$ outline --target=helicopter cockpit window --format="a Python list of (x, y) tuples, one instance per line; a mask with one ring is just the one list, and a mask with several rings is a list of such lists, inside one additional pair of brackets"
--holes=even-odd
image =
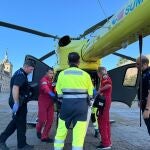
[(137, 73), (138, 71), (136, 67), (132, 67), (134, 68), (128, 68), (126, 71), (126, 73), (124, 79), (123, 85), (126, 86), (135, 86), (136, 85), (137, 77)]

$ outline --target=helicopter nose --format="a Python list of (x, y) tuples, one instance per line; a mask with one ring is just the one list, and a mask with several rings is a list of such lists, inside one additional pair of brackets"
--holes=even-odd
[(67, 35), (64, 36), (60, 39), (58, 43), (60, 47), (63, 47), (68, 45), (71, 41), (70, 37)]

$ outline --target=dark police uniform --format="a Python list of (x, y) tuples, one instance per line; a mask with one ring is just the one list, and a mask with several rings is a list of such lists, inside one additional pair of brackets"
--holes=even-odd
[(8, 125), (4, 132), (0, 135), (0, 142), (5, 142), (10, 135), (17, 129), (17, 134), (18, 148), (21, 148), (25, 146), (26, 144), (26, 135), (25, 137), (26, 131), (26, 125), (27, 107), (27, 103), (29, 91), (28, 81), (27, 79), (27, 75), (25, 71), (21, 68), (15, 72), (11, 79), (10, 86), (11, 90), (9, 100), (9, 104), (12, 109), (14, 102), (12, 94), (12, 89), (14, 85), (19, 86), (19, 108), (16, 114), (17, 115), (13, 115), (12, 120)]
[[(143, 113), (146, 107), (148, 94), (148, 90), (150, 90), (150, 67), (148, 68), (142, 72), (142, 98), (141, 107)], [(150, 116), (148, 119), (144, 119), (146, 125), (148, 130), (149, 136), (150, 134)], [(138, 99), (140, 99), (140, 87), (138, 90)]]

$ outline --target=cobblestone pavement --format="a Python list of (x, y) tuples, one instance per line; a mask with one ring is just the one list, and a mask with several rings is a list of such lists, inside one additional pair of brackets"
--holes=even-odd
[[(125, 105), (121, 103), (112, 103), (111, 112), (110, 111), (111, 116), (111, 120), (112, 118), (116, 122), (111, 124), (112, 139), (113, 143), (112, 150), (150, 150), (150, 138), (148, 134), (144, 123), (142, 121), (142, 127), (139, 127), (139, 110), (136, 103), (133, 104), (131, 108), (130, 108)], [(11, 110), (8, 105), (8, 93), (0, 93), (0, 132), (2, 132), (5, 128), (11, 119)], [(27, 142), (30, 144), (35, 145), (35, 150), (53, 150), (53, 144), (49, 144), (43, 143), (36, 137), (36, 132), (34, 127), (28, 125), (27, 135)], [(99, 138), (94, 138), (94, 131), (91, 123), (90, 123), (86, 137), (85, 141), (84, 150), (95, 150), (100, 140)], [(28, 105), (28, 120), (33, 121), (36, 119), (37, 113), (37, 102), (33, 101), (35, 102), (30, 102)], [(16, 150), (17, 148), (16, 133), (15, 133), (7, 140), (7, 144), (10, 149), (11, 150)], [(71, 150), (71, 141), (72, 137), (71, 134), (72, 134), (71, 130), (69, 130), (64, 150)], [(54, 122), (51, 133), (50, 134), (53, 139), (56, 131), (55, 128), (56, 122), (55, 120)]]

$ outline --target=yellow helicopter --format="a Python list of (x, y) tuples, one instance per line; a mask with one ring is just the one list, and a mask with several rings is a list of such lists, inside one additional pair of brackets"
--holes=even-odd
[[(97, 76), (96, 70), (101, 64), (100, 59), (108, 55), (113, 53), (115, 55), (131, 60), (135, 62), (135, 59), (129, 56), (127, 56), (114, 52), (138, 40), (140, 45), (140, 55), (142, 52), (142, 38), (150, 34), (150, 16), (149, 12), (150, 8), (150, 0), (130, 0), (120, 11), (91, 27), (85, 31), (79, 36), (74, 38), (67, 35), (61, 38), (57, 36), (45, 33), (39, 31), (5, 22), (0, 21), (0, 26), (22, 31), (26, 32), (40, 36), (45, 37), (56, 39), (58, 40), (58, 47), (56, 50), (52, 51), (38, 59), (33, 56), (29, 55), (26, 56), (25, 60), (29, 59), (33, 61), (36, 66), (31, 79), (30, 84), (38, 83), (40, 79), (45, 73), (45, 71), (48, 66), (42, 62), (42, 61), (56, 53), (57, 57), (57, 66), (55, 66), (56, 75), (55, 76), (55, 81), (57, 81), (57, 77), (60, 71), (68, 68), (67, 59), (68, 53), (74, 51), (79, 53), (81, 57), (80, 65), (79, 68), (83, 69), (89, 73), (91, 77), (94, 82), (95, 87), (98, 87), (99, 83), (99, 80)], [(135, 82), (131, 85), (125, 83), (125, 80), (128, 75), (127, 73), (129, 68), (135, 68), (135, 63), (129, 64), (124, 66), (113, 69), (109, 73), (113, 81), (113, 91), (112, 100), (122, 102), (130, 106), (131, 106), (133, 99), (135, 98), (136, 92), (137, 81), (138, 75), (136, 75)], [(32, 100), (38, 100), (38, 86), (34, 87)], [(91, 33), (94, 33), (94, 37), (87, 36)]]

